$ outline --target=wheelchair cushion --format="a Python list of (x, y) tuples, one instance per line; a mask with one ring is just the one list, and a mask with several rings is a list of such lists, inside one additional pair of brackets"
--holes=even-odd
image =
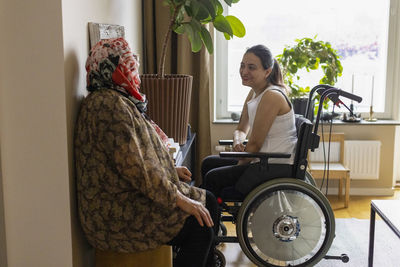
[(231, 187), (225, 187), (221, 192), (221, 197), (224, 202), (234, 202), (236, 201), (241, 202), (245, 199), (246, 195), (241, 193), (240, 192), (236, 190), (234, 186), (229, 186)]
[(293, 178), (293, 165), (285, 164), (269, 164), (265, 166), (260, 163), (256, 163), (254, 164), (250, 164), (248, 168), (244, 172), (236, 183), (235, 188), (238, 191), (242, 194), (246, 195), (253, 189), (263, 183), (269, 180), (276, 178)]

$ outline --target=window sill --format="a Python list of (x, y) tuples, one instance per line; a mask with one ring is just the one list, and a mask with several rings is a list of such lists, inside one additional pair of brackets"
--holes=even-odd
[(212, 123), (215, 124), (238, 124), (239, 121), (235, 121), (229, 118), (225, 118), (227, 119), (214, 119)]
[[(333, 120), (333, 125), (366, 125), (370, 126), (374, 125), (379, 126), (395, 126), (400, 125), (400, 121), (387, 119), (379, 119), (375, 121), (367, 121), (363, 119), (359, 122), (345, 122), (341, 120)], [(325, 122), (325, 121), (321, 123), (325, 125), (330, 124), (330, 122)]]
[[(400, 125), (400, 121), (396, 120), (386, 119), (379, 119), (376, 121), (371, 122), (363, 119), (359, 122), (344, 122), (340, 120), (333, 120), (333, 125), (364, 125), (373, 126), (371, 125), (380, 126), (398, 126)], [(215, 119), (212, 124), (238, 124), (238, 121), (234, 121), (231, 119), (226, 118), (228, 119)], [(331, 123), (323, 121), (322, 124), (326, 125)]]

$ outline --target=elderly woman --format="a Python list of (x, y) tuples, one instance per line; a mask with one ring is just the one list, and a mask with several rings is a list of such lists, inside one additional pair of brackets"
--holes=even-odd
[(187, 169), (176, 169), (163, 142), (165, 136), (159, 127), (146, 116), (146, 98), (139, 91), (138, 59), (132, 53), (126, 41), (122, 38), (101, 40), (91, 50), (86, 64), (88, 96), (83, 100), (76, 126), (75, 143), (79, 215), (84, 232), (91, 245), (97, 249), (121, 252), (134, 252), (153, 249), (163, 244), (178, 246), (173, 266), (212, 266), (214, 242), (214, 222), (218, 221), (217, 203), (212, 194), (205, 190), (190, 186), (183, 181), (192, 175)]

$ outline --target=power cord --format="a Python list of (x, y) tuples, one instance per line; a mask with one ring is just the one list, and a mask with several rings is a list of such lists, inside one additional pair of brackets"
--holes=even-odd
[[(325, 144), (324, 135), (324, 126), (322, 123), (321, 125), (322, 141), (323, 147), (322, 145), (323, 150), (324, 160), (324, 169), (322, 182), (320, 188), (320, 190), (321, 192), (326, 178), (326, 188), (325, 193), (326, 197), (328, 195), (329, 181), (329, 171), (330, 157), (331, 137), (333, 122), (333, 118), (332, 118), (328, 121), (330, 121), (329, 130), (328, 148), (327, 152), (328, 156), (326, 156)], [(332, 112), (333, 115), (335, 109), (335, 105), (333, 105)]]

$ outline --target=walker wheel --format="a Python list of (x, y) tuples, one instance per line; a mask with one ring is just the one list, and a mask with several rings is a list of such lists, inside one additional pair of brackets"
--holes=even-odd
[(226, 265), (226, 260), (224, 255), (220, 250), (216, 249), (214, 250), (214, 254), (215, 266), (218, 267), (225, 267)]
[(227, 234), (227, 229), (225, 225), (224, 226), (223, 222), (220, 222), (220, 226), (219, 230), (221, 235), (224, 236), (228, 235)]
[(349, 262), (349, 258), (347, 254), (341, 254), (341, 260), (344, 264), (345, 263)]

